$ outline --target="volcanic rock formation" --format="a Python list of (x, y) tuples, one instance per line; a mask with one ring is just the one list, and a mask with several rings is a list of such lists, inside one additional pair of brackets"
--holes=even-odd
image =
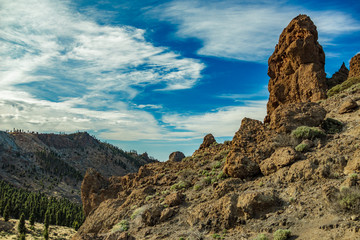
[(345, 63), (343, 63), (341, 67), (337, 72), (333, 74), (331, 78), (327, 79), (327, 83), (328, 89), (330, 89), (335, 86), (342, 83), (343, 82), (348, 78), (349, 72), (349, 71), (345, 65)]
[(326, 97), (325, 93), (326, 87), (326, 75), (324, 69), (325, 59), (325, 55), (321, 46), (318, 42), (318, 33), (316, 27), (310, 18), (305, 15), (299, 15), (291, 21), (289, 25), (285, 28), (280, 36), (279, 41), (275, 48), (274, 52), (270, 57), (268, 61), (269, 66), (268, 70), (268, 74), (271, 78), (269, 82), (268, 89), (270, 93), (269, 100), (267, 106), (267, 115), (264, 122), (269, 122), (272, 112), (278, 107), (285, 104), (312, 101), (317, 101)]
[(353, 77), (357, 77), (360, 76), (360, 54), (355, 55), (352, 59), (351, 58), (350, 65), (349, 78)]

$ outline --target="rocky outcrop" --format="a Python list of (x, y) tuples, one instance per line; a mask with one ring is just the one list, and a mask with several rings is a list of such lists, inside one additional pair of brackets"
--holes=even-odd
[(182, 152), (178, 151), (174, 152), (169, 155), (169, 161), (178, 162), (180, 162), (184, 157), (185, 159), (185, 155)]
[(279, 148), (272, 154), (270, 158), (267, 159), (260, 163), (260, 167), (261, 171), (264, 175), (268, 175), (273, 173), (277, 171), (279, 169), (286, 166), (290, 165), (295, 162), (298, 156), (294, 149), (290, 147), (282, 147), (284, 148)]
[[(90, 168), (91, 169), (88, 169), (84, 177), (84, 179), (81, 186), (81, 197), (83, 205), (84, 215), (88, 216), (90, 212), (96, 208), (101, 202), (105, 200), (109, 196), (105, 196), (103, 193), (109, 185), (109, 181), (106, 179), (99, 173), (95, 170)], [(115, 194), (111, 196), (109, 197), (114, 197)]]
[(330, 89), (335, 86), (342, 83), (343, 82), (348, 78), (349, 72), (349, 71), (345, 65), (345, 63), (343, 63), (341, 67), (337, 72), (333, 74), (331, 78), (327, 79), (327, 85), (328, 89)]
[(199, 149), (204, 149), (209, 147), (214, 143), (216, 143), (216, 141), (213, 135), (211, 134), (207, 134), (204, 138), (203, 142), (200, 146)]
[(285, 105), (279, 107), (271, 114), (269, 128), (275, 130), (278, 132), (286, 132), (288, 133), (300, 126), (306, 126), (315, 127), (320, 126), (324, 119), (326, 115), (326, 110), (317, 103), (308, 102), (306, 103), (296, 103)]
[(348, 76), (349, 78), (354, 77), (360, 77), (360, 54), (358, 54), (354, 56), (350, 61), (350, 67), (349, 76)]
[(240, 129), (236, 133), (232, 141), (232, 149), (227, 157), (224, 168), (224, 172), (230, 176), (240, 178), (245, 178), (257, 175), (260, 171), (258, 164), (263, 160), (267, 158), (272, 154), (273, 150), (271, 142), (272, 142), (272, 132), (268, 130), (262, 122), (248, 118), (244, 118), (241, 123)]
[(325, 91), (326, 89), (326, 75), (324, 69), (325, 59), (325, 55), (321, 46), (318, 42), (318, 35), (316, 27), (310, 18), (305, 15), (299, 15), (291, 21), (289, 25), (284, 29), (280, 36), (279, 41), (275, 48), (274, 52), (268, 61), (269, 66), (268, 70), (268, 74), (271, 78), (269, 82), (268, 89), (270, 93), (269, 100), (267, 106), (267, 116), (264, 121), (269, 123), (271, 115), (275, 109), (282, 105), (293, 103), (313, 101), (317, 101), (326, 97)]

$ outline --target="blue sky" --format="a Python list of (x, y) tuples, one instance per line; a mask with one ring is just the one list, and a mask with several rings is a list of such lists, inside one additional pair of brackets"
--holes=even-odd
[(262, 120), (266, 114), (267, 90), (267, 60), (272, 53), (282, 30), (298, 14), (308, 14), (318, 27), (320, 44), (324, 47), (326, 58), (326, 71), (329, 78), (344, 62), (348, 67), (350, 58), (360, 51), (360, 1), (354, 1), (314, 1), (182, 0), (166, 1), (148, 0), (100, 1), (76, 0), (0, 0), (0, 124), (2, 130), (17, 128), (42, 132), (64, 132), (87, 131), (100, 139), (114, 144), (126, 150), (135, 149), (165, 161), (172, 151), (182, 151), (188, 156), (199, 147), (204, 135), (212, 132), (218, 141), (230, 140), (239, 127), (242, 117), (248, 117)]

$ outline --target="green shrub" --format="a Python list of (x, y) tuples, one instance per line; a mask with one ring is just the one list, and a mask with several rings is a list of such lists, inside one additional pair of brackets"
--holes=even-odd
[(219, 180), (228, 178), (228, 175), (222, 171), (217, 175), (216, 179), (217, 178)]
[(138, 216), (142, 214), (145, 210), (145, 207), (139, 207), (141, 208), (136, 208), (138, 209), (134, 210), (130, 218), (133, 220), (134, 219)]
[(322, 124), (321, 126), (325, 131), (325, 132), (329, 134), (333, 134), (341, 132), (342, 128), (343, 128), (343, 124), (339, 121), (331, 118), (327, 118)]
[(194, 190), (197, 191), (201, 190), (202, 186), (200, 185), (194, 185)]
[(274, 234), (273, 236), (275, 237), (272, 239), (277, 240), (285, 240), (289, 238), (291, 234), (291, 231), (286, 229), (278, 229)]
[(325, 133), (320, 129), (315, 127), (301, 126), (291, 132), (292, 136), (298, 139), (312, 139), (319, 138), (325, 136)]
[(221, 161), (217, 161), (213, 166), (213, 170), (216, 169), (220, 168), (222, 166), (222, 162)]
[(264, 234), (260, 234), (253, 240), (268, 240), (268, 237)]
[(354, 187), (352, 188), (342, 188), (336, 199), (337, 201), (337, 205), (342, 212), (347, 212), (353, 214), (360, 214), (360, 191), (359, 187)]
[(205, 177), (203, 180), (204, 184), (209, 185), (211, 184), (212, 178), (209, 176)]
[(111, 232), (116, 232), (120, 231), (123, 232), (128, 230), (129, 228), (129, 222), (126, 220), (121, 220), (120, 222), (113, 226), (113, 229), (112, 227)]
[(145, 200), (148, 201), (152, 199), (153, 197), (153, 195), (149, 195), (147, 196), (146, 196)]
[(350, 179), (356, 181), (358, 180), (358, 175), (355, 173), (354, 173), (350, 175)]
[(301, 152), (307, 151), (309, 149), (309, 145), (305, 144), (306, 143), (302, 143), (298, 145), (295, 147), (295, 149), (296, 151)]
[(330, 97), (343, 91), (347, 89), (356, 84), (360, 83), (360, 77), (351, 77), (353, 78), (348, 78), (347, 80), (340, 84), (335, 86), (329, 90), (327, 92), (327, 96)]
[(170, 190), (174, 191), (175, 190), (179, 190), (186, 189), (188, 187), (188, 183), (183, 181), (181, 181), (171, 186)]

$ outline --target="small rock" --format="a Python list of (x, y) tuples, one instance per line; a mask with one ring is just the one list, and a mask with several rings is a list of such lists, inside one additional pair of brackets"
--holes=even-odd
[(179, 192), (177, 192), (175, 193), (169, 194), (165, 199), (163, 203), (169, 206), (170, 207), (177, 206), (181, 204), (185, 197), (185, 195)]
[(348, 113), (354, 111), (357, 107), (358, 109), (358, 104), (352, 99), (349, 97), (347, 98), (346, 98), (344, 102), (340, 107), (338, 111), (339, 115), (340, 114)]

